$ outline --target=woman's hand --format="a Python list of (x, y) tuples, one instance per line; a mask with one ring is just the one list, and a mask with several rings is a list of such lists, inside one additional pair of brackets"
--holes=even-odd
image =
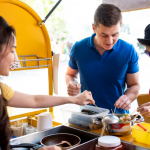
[(39, 149), (40, 150), (61, 150), (61, 148), (57, 146), (46, 146)]
[(78, 95), (74, 97), (75, 99), (74, 98), (74, 103), (80, 105), (86, 105), (90, 103), (91, 104), (95, 104), (95, 101), (93, 99), (91, 92), (90, 92), (86, 90), (85, 91)]
[(143, 104), (137, 108), (137, 111), (141, 113), (141, 114), (145, 114), (146, 117), (150, 117), (150, 102)]

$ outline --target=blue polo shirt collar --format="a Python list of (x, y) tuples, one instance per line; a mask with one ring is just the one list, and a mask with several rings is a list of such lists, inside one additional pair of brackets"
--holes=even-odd
[(93, 41), (94, 36), (96, 36), (95, 32), (90, 38), (90, 46), (91, 48), (95, 48)]
[[(94, 36), (96, 36), (96, 33), (94, 33), (90, 38), (90, 42), (89, 43), (91, 48), (95, 48), (93, 41)], [(113, 50), (115, 50), (116, 46), (116, 43), (118, 42), (116, 42), (112, 49)]]

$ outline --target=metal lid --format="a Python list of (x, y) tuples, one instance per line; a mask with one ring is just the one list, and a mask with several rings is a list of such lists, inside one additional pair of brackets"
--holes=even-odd
[(120, 138), (113, 136), (103, 136), (99, 138), (98, 139), (98, 145), (105, 147), (115, 147), (120, 145), (121, 143), (121, 142)]
[(106, 115), (102, 120), (102, 122), (106, 124), (106, 125), (119, 122), (119, 118), (117, 116), (110, 114)]

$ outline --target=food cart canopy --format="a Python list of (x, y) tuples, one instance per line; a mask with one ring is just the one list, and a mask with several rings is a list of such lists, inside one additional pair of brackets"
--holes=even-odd
[(117, 6), (122, 10), (120, 11), (130, 11), (143, 9), (150, 8), (150, 0), (103, 0), (102, 4), (103, 3), (106, 3), (113, 4)]

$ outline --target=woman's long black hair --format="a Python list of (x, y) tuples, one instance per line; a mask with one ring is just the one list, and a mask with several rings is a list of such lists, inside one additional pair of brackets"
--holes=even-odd
[[(9, 147), (9, 143), (12, 133), (10, 127), (10, 123), (7, 111), (7, 101), (3, 96), (3, 92), (0, 86), (0, 144), (1, 150), (7, 150), (11, 149)], [(0, 16), (0, 62), (5, 56), (7, 47), (9, 46), (10, 42), (13, 42), (11, 41), (15, 39), (14, 38), (13, 33), (15, 36), (15, 29), (11, 26), (8, 25), (4, 18)], [(4, 49), (3, 45), (6, 45), (6, 49)]]

